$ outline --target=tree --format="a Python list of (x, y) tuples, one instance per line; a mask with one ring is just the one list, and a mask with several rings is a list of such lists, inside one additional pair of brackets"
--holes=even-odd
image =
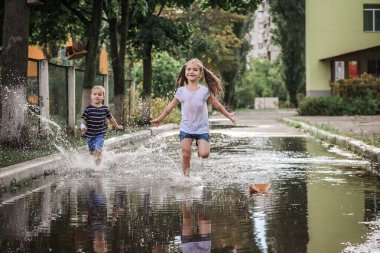
[[(133, 12), (138, 6), (135, 1), (123, 0), (109, 0), (105, 2), (105, 12), (107, 16), (108, 26), (108, 32), (110, 47), (111, 63), (113, 71), (115, 104), (115, 111), (114, 115), (117, 121), (124, 125), (124, 119), (125, 121), (124, 112), (125, 108), (124, 104), (125, 94), (125, 68), (126, 48), (128, 40), (128, 31)], [(134, 8), (130, 7), (133, 3)]]
[[(152, 98), (159, 98), (172, 99), (174, 95), (176, 89), (176, 85), (175, 80), (177, 79), (179, 70), (182, 68), (184, 60), (178, 59), (172, 57), (166, 52), (159, 52), (153, 54), (152, 70)], [(143, 73), (141, 65), (137, 64), (135, 68), (134, 74), (135, 80), (138, 83), (142, 82), (143, 77)]]
[(305, 90), (305, 1), (291, 0), (269, 0), (269, 4), (273, 15), (273, 20), (277, 27), (275, 30), (275, 39), (282, 49), (281, 59), (283, 62), (285, 84), (289, 94), (291, 104), (294, 106), (298, 106), (297, 93), (301, 92)]
[(21, 146), (28, 141), (28, 126), (26, 94), (27, 74), (29, 23), (29, 7), (24, 0), (6, 0), (4, 7), (3, 34), (2, 41), (2, 51), (0, 63), (1, 75), (1, 97), (2, 111), (0, 135), (0, 143), (9, 146)]
[(67, 8), (63, 7), (60, 0), (52, 0), (48, 1), (45, 1), (43, 5), (35, 5), (30, 11), (30, 34), (29, 43), (35, 45), (39, 45), (42, 49), (49, 60), (57, 56), (60, 48), (67, 42), (69, 35), (73, 37), (84, 37), (84, 33), (85, 27)]
[(150, 124), (150, 103), (152, 92), (152, 54), (154, 50), (163, 51), (167, 51), (184, 42), (186, 37), (186, 25), (179, 22), (176, 22), (167, 15), (163, 15), (165, 8), (185, 8), (191, 5), (194, 0), (160, 0), (156, 1), (150, 0), (146, 0), (147, 8), (145, 13), (141, 13), (136, 17), (135, 22), (137, 28), (136, 33), (133, 38), (133, 45), (136, 49), (138, 56), (142, 58), (143, 62), (143, 101), (143, 105), (141, 124)]
[[(82, 105), (82, 110), (90, 101), (90, 93), (91, 89), (94, 85), (97, 67), (97, 57), (100, 51), (99, 40), (102, 17), (103, 7), (103, 0), (84, 1), (78, 0), (61, 0), (62, 4), (72, 13), (85, 25), (86, 31), (87, 44), (86, 48), (87, 52), (86, 57), (84, 78), (83, 82)], [(91, 12), (86, 11), (91, 8)]]
[(235, 84), (245, 67), (246, 63), (245, 56), (249, 49), (248, 43), (245, 39), (245, 35), (249, 30), (247, 24), (249, 24), (249, 14), (257, 8), (258, 0), (242, 1), (224, 1), (210, 0), (208, 1), (200, 1), (189, 10), (187, 18), (193, 23), (193, 28), (194, 32), (189, 40), (190, 57), (198, 57), (208, 67), (220, 73), (224, 84), (224, 104), (228, 107), (234, 107), (235, 103)]

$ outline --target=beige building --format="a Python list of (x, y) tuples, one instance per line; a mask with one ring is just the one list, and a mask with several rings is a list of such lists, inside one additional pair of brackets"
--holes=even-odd
[(264, 0), (255, 13), (253, 29), (250, 31), (249, 35), (251, 43), (252, 48), (247, 57), (249, 62), (252, 59), (267, 59), (272, 62), (276, 60), (279, 56), (280, 52), (280, 47), (274, 44), (272, 40), (272, 35), (271, 31), (274, 27), (269, 11), (269, 4)]
[(306, 0), (306, 91), (308, 96), (325, 96), (331, 94), (330, 83), (342, 79), (359, 76), (363, 73), (369, 73), (376, 76), (380, 75), (380, 0)]

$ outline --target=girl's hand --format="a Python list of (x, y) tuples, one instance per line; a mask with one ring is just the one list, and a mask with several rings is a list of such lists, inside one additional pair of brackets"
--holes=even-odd
[(161, 124), (161, 120), (160, 120), (157, 118), (153, 120), (150, 122), (154, 125), (153, 126), (157, 127)]
[(230, 121), (234, 124), (232, 125), (236, 125), (236, 123), (237, 123), (235, 118), (234, 117), (234, 113), (230, 113), (230, 119), (229, 117)]
[(121, 130), (123, 130), (125, 128), (121, 125), (116, 125), (116, 129)]

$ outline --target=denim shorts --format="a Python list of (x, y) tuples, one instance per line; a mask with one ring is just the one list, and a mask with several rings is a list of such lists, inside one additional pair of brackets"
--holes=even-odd
[(105, 135), (96, 135), (98, 136), (91, 137), (87, 137), (89, 151), (91, 152), (96, 151), (100, 151), (102, 150), (105, 138)]
[(186, 138), (189, 138), (197, 140), (201, 139), (206, 141), (209, 142), (209, 135), (208, 133), (200, 134), (189, 134), (185, 132), (181, 131), (180, 131), (179, 135), (180, 141), (181, 141)]

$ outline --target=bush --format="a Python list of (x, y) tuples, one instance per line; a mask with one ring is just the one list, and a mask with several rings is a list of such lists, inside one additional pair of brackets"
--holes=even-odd
[(335, 83), (331, 84), (332, 94), (344, 98), (351, 98), (366, 97), (370, 95), (376, 97), (380, 97), (380, 81), (371, 76), (372, 75), (364, 74), (359, 78), (355, 78), (345, 79), (340, 80)]
[[(136, 89), (134, 100), (132, 99), (130, 94), (132, 90), (128, 89), (128, 94), (125, 100), (125, 111), (128, 112), (125, 119), (129, 126), (134, 126), (138, 125), (141, 119), (142, 113), (142, 100), (139, 92), (141, 84), (140, 83)], [(170, 101), (170, 99), (160, 98), (156, 98), (151, 100), (151, 115), (152, 119), (153, 119), (159, 116)], [(170, 115), (166, 117), (163, 123), (179, 123), (181, 118), (181, 113), (179, 108), (174, 108)]]
[(299, 104), (298, 111), (299, 115), (306, 116), (314, 116), (318, 115), (323, 116), (329, 116), (352, 115), (375, 115), (379, 113), (380, 107), (380, 100), (371, 96), (360, 97), (356, 98), (349, 98), (345, 99), (337, 96), (331, 96), (327, 97), (312, 97), (306, 98)]
[(298, 110), (299, 115), (306, 116), (306, 115), (311, 116), (319, 115), (324, 116), (338, 116), (344, 114), (344, 102), (341, 97), (333, 96), (327, 97), (309, 97), (304, 99), (299, 103)]

